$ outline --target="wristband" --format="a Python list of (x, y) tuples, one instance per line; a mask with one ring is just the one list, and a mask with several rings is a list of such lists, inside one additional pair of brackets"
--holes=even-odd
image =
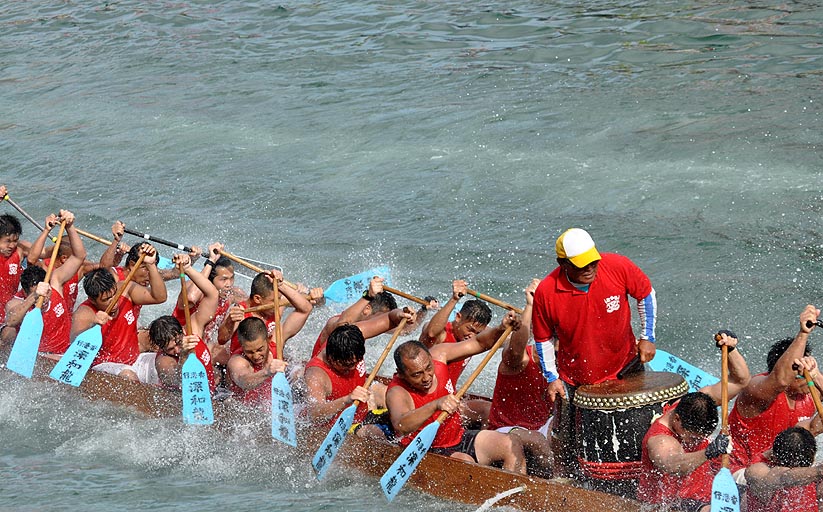
[(367, 300), (365, 301), (371, 302), (374, 298), (369, 295), (369, 290), (367, 289), (363, 291), (362, 298), (362, 299)]
[(206, 259), (206, 260), (203, 264), (204, 269), (207, 265), (212, 265), (210, 266), (214, 267), (214, 262), (209, 259)]

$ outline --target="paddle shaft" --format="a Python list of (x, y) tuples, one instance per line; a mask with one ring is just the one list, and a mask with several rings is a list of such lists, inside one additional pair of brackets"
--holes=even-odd
[(180, 272), (181, 290), (181, 294), (183, 298), (184, 312), (184, 316), (186, 323), (185, 331), (187, 336), (190, 336), (192, 333), (191, 318), (189, 301), (187, 295), (187, 287), (185, 273), (183, 269), (183, 265), (179, 263), (178, 268)]
[[(183, 251), (189, 254), (192, 250), (191, 247), (176, 243), (151, 235), (139, 232), (129, 228), (124, 228), (125, 232), (138, 237)], [(208, 258), (209, 254), (204, 251), (200, 254), (204, 257)]]
[[(52, 252), (44, 280), (50, 287), (50, 279), (54, 268), (58, 253), (66, 226), (66, 221), (64, 220), (60, 223), (60, 227)], [(46, 296), (42, 296), (37, 299), (35, 306), (37, 308), (42, 308)]]
[[(407, 323), (407, 319), (403, 318), (400, 323), (396, 328), (394, 333), (381, 354), (372, 371), (362, 386), (367, 389), (368, 389), (376, 377), (395, 342), (403, 329)], [(359, 400), (356, 400), (352, 403), (356, 406), (360, 404)]]
[(513, 311), (519, 314), (523, 314), (523, 310), (505, 302), (500, 300), (470, 289), (467, 289), (468, 294), (485, 301), (498, 306), (505, 309)]
[[(45, 228), (41, 225), (30, 215), (11, 199), (7, 193), (2, 199), (6, 201), (11, 205), (22, 215), (31, 223), (41, 231), (43, 231)], [(54, 242), (58, 239), (56, 237), (52, 237), (50, 241)]]
[[(267, 273), (270, 272), (241, 258), (237, 256), (220, 249), (219, 254), (253, 271), (260, 273)], [(284, 280), (281, 282), (290, 288), (297, 289), (297, 286), (289, 281)]]
[(119, 289), (111, 300), (105, 311), (106, 314), (108, 315), (118, 302), (120, 297), (125, 291), (132, 279), (134, 275), (141, 265), (146, 255), (143, 253), (141, 253), (138, 259), (128, 274), (123, 282), (123, 286)]
[[(455, 395), (456, 399), (460, 400), (468, 390), (471, 385), (479, 375), (496, 352), (513, 330), (511, 327), (507, 327), (503, 333), (491, 348), (483, 359), (472, 373), (464, 384)], [(443, 410), (436, 420), (438, 423), (442, 423), (449, 415), (449, 413)]]
[(807, 369), (803, 369), (803, 375), (810, 389), (811, 394), (819, 417), (823, 420), (823, 403), (821, 403), (820, 393), (813, 381)]
[(425, 306), (429, 306), (429, 302), (425, 300), (415, 296), (406, 293), (391, 287), (383, 285), (383, 290), (393, 294), (404, 298)]
[(276, 358), (282, 360), (283, 358), (283, 350), (284, 344), (282, 328), (282, 320), (280, 308), (280, 295), (279, 284), (275, 278), (273, 285), (274, 285), (274, 298), (275, 330), (276, 352)]
[[(721, 432), (724, 436), (729, 434), (728, 419), (728, 346), (724, 345), (721, 348)], [(725, 453), (722, 456), (722, 464), (724, 468), (729, 468), (729, 454)]]

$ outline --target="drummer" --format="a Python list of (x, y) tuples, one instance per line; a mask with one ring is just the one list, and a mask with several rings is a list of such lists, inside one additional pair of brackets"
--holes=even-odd
[[(728, 435), (720, 434), (711, 442), (707, 439), (715, 429), (718, 422), (717, 406), (721, 404), (721, 382), (687, 395), (673, 404), (664, 406), (663, 415), (652, 424), (642, 442), (642, 463), (643, 467), (638, 488), (638, 499), (644, 502), (664, 506), (674, 506), (685, 512), (708, 512), (710, 508), (712, 481), (721, 467), (716, 458), (724, 453), (731, 453), (731, 444)], [(750, 375), (746, 362), (739, 351), (735, 350), (738, 340), (735, 334), (727, 330), (718, 332), (717, 346), (729, 346), (729, 358), (728, 400), (732, 399), (749, 383)]]

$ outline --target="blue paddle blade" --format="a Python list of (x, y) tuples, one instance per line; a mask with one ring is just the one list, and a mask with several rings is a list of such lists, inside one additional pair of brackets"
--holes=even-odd
[(31, 378), (35, 364), (44, 325), (43, 323), (42, 312), (40, 308), (36, 308), (27, 312), (21, 324), (6, 365), (8, 369), (25, 377)]
[(715, 477), (712, 485), (711, 500), (711, 512), (740, 512), (739, 494), (737, 486), (729, 469), (724, 467), (719, 472)]
[(95, 324), (93, 327), (79, 334), (71, 344), (68, 349), (51, 371), (50, 377), (59, 381), (76, 387), (80, 385), (90, 368), (102, 345), (102, 333), (100, 325)]
[(183, 419), (186, 424), (209, 425), (214, 423), (212, 401), (207, 374), (202, 362), (192, 353), (187, 358), (182, 369), (182, 407)]
[(312, 463), (314, 469), (318, 480), (322, 480), (336, 455), (341, 447), (346, 435), (352, 424), (357, 405), (352, 404), (341, 412), (324, 440), (321, 444), (313, 458)]
[(159, 256), (157, 263), (157, 267), (161, 269), (171, 269), (176, 267), (172, 261), (168, 258), (161, 256)]
[(324, 293), (326, 299), (333, 302), (346, 303), (353, 303), (361, 297), (363, 291), (367, 289), (370, 281), (375, 276), (384, 277), (386, 285), (391, 286), (391, 272), (389, 266), (382, 266), (373, 268), (355, 275), (342, 279), (336, 281), (327, 287)]
[(272, 379), (271, 389), (272, 401), (272, 437), (280, 441), (295, 447), (297, 446), (295, 422), (293, 407), (293, 399), (291, 389), (284, 373), (279, 371)]
[(661, 349), (657, 349), (655, 356), (648, 364), (653, 371), (676, 373), (684, 377), (690, 388), (690, 392), (698, 391), (702, 387), (712, 385), (720, 381), (718, 378), (699, 368)]
[(440, 422), (432, 422), (421, 431), (394, 462), (381, 478), (380, 483), (386, 498), (391, 502), (396, 496), (407, 481), (429, 449), (440, 427)]

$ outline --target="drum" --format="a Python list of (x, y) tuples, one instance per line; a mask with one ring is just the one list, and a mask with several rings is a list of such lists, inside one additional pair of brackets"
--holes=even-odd
[(688, 384), (681, 375), (665, 372), (640, 372), (620, 380), (608, 381), (600, 384), (579, 386), (573, 398), (573, 403), (576, 407), (575, 432), (578, 459), (582, 475), (591, 479), (612, 481), (636, 480), (641, 472), (642, 441), (654, 417), (661, 414), (664, 403), (682, 396), (688, 392)]

